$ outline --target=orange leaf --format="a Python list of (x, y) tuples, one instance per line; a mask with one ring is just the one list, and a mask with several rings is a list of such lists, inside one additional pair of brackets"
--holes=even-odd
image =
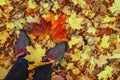
[(50, 13), (46, 19), (46, 21), (51, 21), (53, 25), (55, 21), (54, 15)]
[(57, 19), (59, 20), (56, 20), (56, 23), (59, 24), (65, 24), (66, 22), (66, 16), (64, 15), (59, 15), (61, 16)]
[(66, 38), (66, 31), (63, 26), (60, 25), (58, 26), (54, 29), (54, 32), (50, 35), (52, 35), (52, 39), (56, 42), (67, 41), (69, 40)]
[(52, 27), (51, 35), (53, 40), (56, 42), (67, 41), (69, 40), (66, 38), (67, 33), (66, 35), (67, 30), (63, 27), (66, 22), (65, 23), (66, 18), (65, 15), (61, 15), (58, 19), (59, 20), (56, 20)]
[(59, 25), (64, 25), (66, 23), (66, 19), (65, 15), (59, 15), (61, 16), (57, 19), (59, 20), (56, 20), (52, 27), (53, 28), (57, 27)]
[(30, 9), (26, 9), (25, 11), (25, 15), (28, 16), (34, 16), (35, 15), (33, 11)]

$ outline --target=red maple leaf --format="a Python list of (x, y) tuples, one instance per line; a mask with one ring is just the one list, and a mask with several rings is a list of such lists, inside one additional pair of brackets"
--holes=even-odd
[(33, 34), (35, 36), (42, 36), (48, 34), (50, 32), (52, 24), (51, 25), (51, 21), (48, 21), (48, 22), (43, 18), (40, 19), (40, 24), (36, 23), (34, 23), (31, 34)]

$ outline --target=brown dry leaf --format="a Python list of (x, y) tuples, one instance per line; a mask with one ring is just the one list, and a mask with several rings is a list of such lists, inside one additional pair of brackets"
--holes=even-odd
[(98, 66), (98, 67), (102, 67), (103, 65), (107, 63), (107, 61), (108, 57), (104, 55), (100, 54), (102, 55), (100, 55), (98, 60), (96, 60), (96, 62)]
[(4, 57), (4, 53), (1, 53), (0, 51), (0, 59), (3, 59)]
[(113, 31), (113, 29), (111, 28), (102, 28), (99, 33), (99, 36), (103, 36), (105, 34), (106, 35), (110, 35)]
[(73, 80), (73, 78), (69, 73), (69, 71), (67, 75), (66, 74), (66, 79), (69, 80)]
[(74, 64), (75, 63), (68, 63), (66, 69), (67, 70), (73, 69), (75, 67)]

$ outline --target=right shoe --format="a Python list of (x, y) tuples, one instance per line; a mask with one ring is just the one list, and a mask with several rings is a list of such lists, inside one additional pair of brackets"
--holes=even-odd
[(43, 61), (48, 61), (52, 60), (57, 61), (61, 59), (66, 51), (67, 47), (67, 44), (65, 42), (61, 42), (57, 44), (56, 44), (54, 48), (49, 49), (46, 53), (46, 55), (43, 59)]

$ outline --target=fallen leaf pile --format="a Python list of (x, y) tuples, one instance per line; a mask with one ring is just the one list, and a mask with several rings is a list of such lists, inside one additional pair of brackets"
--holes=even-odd
[(16, 60), (14, 54), (15, 56), (14, 48), (16, 39), (19, 38), (19, 31), (20, 29), (24, 29), (27, 33), (30, 39), (31, 45), (27, 46), (27, 50), (29, 54), (25, 57), (29, 62), (33, 62), (35, 64), (29, 64), (29, 70), (33, 69), (33, 73), (32, 71), (27, 79), (27, 80), (31, 80), (32, 78), (31, 74), (35, 73), (34, 72), (34, 68), (40, 66), (51, 63), (52, 62), (45, 62), (47, 63), (42, 62), (42, 58), (44, 57), (47, 50), (55, 46), (57, 42), (58, 43), (61, 42), (65, 42), (68, 44), (69, 50), (65, 54), (61, 60), (59, 60), (53, 68), (52, 79), (55, 80), (59, 79), (62, 80), (120, 80), (120, 1), (118, 0), (0, 0), (0, 72), (1, 72), (0, 76), (0, 80), (3, 80), (5, 76), (12, 66)]

